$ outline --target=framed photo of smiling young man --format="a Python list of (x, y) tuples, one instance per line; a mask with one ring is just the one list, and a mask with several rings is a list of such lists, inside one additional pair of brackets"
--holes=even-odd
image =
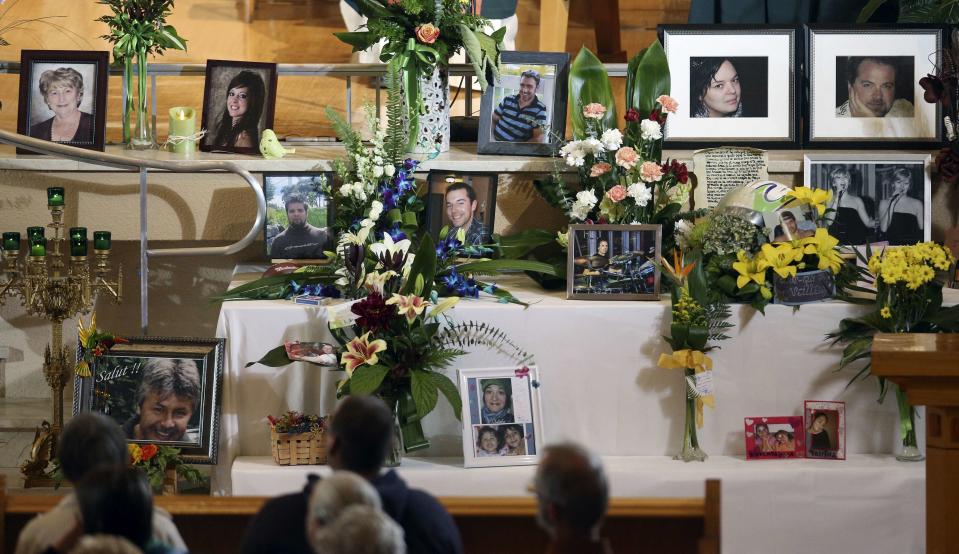
[(936, 68), (941, 67), (944, 28), (936, 25), (898, 25), (894, 27), (872, 26), (840, 27), (817, 25), (807, 26), (807, 45), (806, 77), (808, 82), (808, 119), (804, 132), (805, 146), (831, 148), (938, 148), (942, 141), (941, 106), (923, 101), (923, 91), (918, 82), (923, 75), (936, 73)]
[(539, 375), (536, 366), (516, 368), (459, 369), (459, 386), (463, 409), (463, 446), (465, 467), (480, 467), (536, 464), (542, 448), (542, 420), (539, 391)]
[(200, 150), (211, 152), (232, 152), (253, 154), (258, 153), (261, 134), (265, 129), (273, 127), (276, 96), (276, 85), (277, 79), (276, 64), (270, 63), (207, 60), (202, 117), (202, 128), (207, 131), (200, 143)]
[(428, 182), (427, 213), (428, 228), (436, 244), (449, 237), (456, 237), (458, 232), (463, 230), (464, 246), (477, 246), (490, 243), (494, 227), (498, 174), (492, 173), (456, 173), (434, 170), (429, 173)]
[(668, 116), (664, 134), (668, 148), (701, 148), (709, 146), (743, 145), (760, 148), (796, 148), (799, 143), (800, 112), (798, 73), (801, 34), (796, 27), (724, 25), (660, 25), (658, 30), (667, 58), (671, 81), (670, 93), (679, 103), (679, 111)]
[(120, 425), (130, 442), (172, 446), (181, 449), (181, 455), (187, 463), (216, 463), (218, 442), (220, 391), (225, 339), (150, 337), (132, 337), (127, 344), (116, 344), (105, 354), (95, 358), (91, 368), (92, 377), (75, 379), (74, 412), (92, 411), (108, 415)]

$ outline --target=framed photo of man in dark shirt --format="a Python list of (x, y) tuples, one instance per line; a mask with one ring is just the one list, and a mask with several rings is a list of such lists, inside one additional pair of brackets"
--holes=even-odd
[(488, 88), (482, 99), (478, 148), (479, 154), (551, 155), (562, 139), (565, 131), (569, 55), (565, 53), (517, 52), (504, 52), (501, 59), (500, 74), (496, 83)]
[(331, 250), (333, 245), (331, 228), (333, 205), (328, 195), (333, 178), (332, 172), (314, 172), (310, 173), (264, 173), (264, 193), (267, 204), (267, 216), (264, 227), (264, 238), (266, 254), (270, 259), (327, 260), (326, 252)]

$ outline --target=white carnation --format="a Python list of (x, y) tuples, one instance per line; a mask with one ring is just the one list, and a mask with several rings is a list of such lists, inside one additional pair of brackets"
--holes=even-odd
[(391, 165), (386, 165), (384, 168), (384, 172), (387, 177), (393, 177), (395, 173), (395, 166)]
[(339, 190), (340, 195), (344, 197), (349, 197), (352, 193), (352, 185), (348, 183), (344, 183)]
[(604, 131), (601, 137), (601, 141), (606, 150), (611, 151), (616, 151), (621, 147), (623, 139), (622, 133), (617, 129), (611, 129)]
[(642, 183), (634, 183), (627, 188), (627, 195), (633, 198), (638, 206), (643, 207), (652, 199), (652, 194), (648, 186)]
[(662, 138), (662, 131), (659, 123), (648, 119), (641, 121), (641, 135), (643, 139), (650, 140), (658, 140)]
[(595, 206), (598, 200), (594, 192), (590, 189), (589, 189), (578, 192), (576, 195), (576, 202), (585, 205), (590, 209)]
[(368, 217), (373, 221), (377, 221), (380, 217), (382, 213), (384, 205), (379, 201), (374, 200), (371, 204), (370, 212)]
[(605, 148), (602, 142), (595, 138), (591, 137), (581, 141), (581, 147), (585, 155), (586, 154), (590, 154), (594, 156), (597, 156), (605, 151)]
[(570, 218), (578, 220), (584, 220), (588, 215), (592, 207), (581, 203), (577, 201), (572, 204), (570, 211)]
[(674, 229), (675, 240), (677, 245), (684, 250), (689, 248), (689, 234), (693, 228), (693, 224), (687, 220), (680, 220), (676, 222)]
[(380, 165), (376, 165), (373, 169), (373, 176), (378, 179), (384, 175), (384, 168)]
[(572, 141), (564, 145), (560, 150), (560, 155), (565, 158), (567, 165), (573, 167), (579, 167), (583, 166), (585, 161), (581, 141)]

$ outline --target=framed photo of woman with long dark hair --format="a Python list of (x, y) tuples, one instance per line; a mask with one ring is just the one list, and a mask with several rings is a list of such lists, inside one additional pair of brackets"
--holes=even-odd
[(207, 60), (202, 119), (202, 127), (207, 132), (199, 144), (202, 151), (219, 152), (257, 153), (262, 131), (273, 126), (276, 95), (276, 64), (268, 63)]
[(701, 148), (705, 146), (744, 145), (761, 148), (795, 148), (799, 145), (798, 56), (801, 35), (796, 27), (709, 25), (662, 25), (658, 29), (668, 61), (671, 81), (671, 95), (680, 103), (679, 112), (669, 115), (665, 129), (665, 140), (670, 148)]
[[(78, 51), (22, 50), (21, 61), (18, 132), (35, 138), (93, 150), (103, 150), (105, 124), (109, 53), (105, 51)], [(28, 150), (17, 149), (18, 153), (34, 153)]]

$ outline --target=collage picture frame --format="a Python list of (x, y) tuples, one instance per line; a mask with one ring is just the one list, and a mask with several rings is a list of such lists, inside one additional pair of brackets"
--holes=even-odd
[(184, 463), (217, 464), (219, 438), (221, 386), (225, 351), (225, 338), (157, 337), (127, 337), (128, 343), (114, 345), (109, 352), (95, 358), (89, 378), (75, 377), (73, 414), (88, 411), (104, 414), (121, 426), (129, 442), (156, 444), (179, 448)]
[(519, 368), (511, 367), (458, 370), (459, 387), (463, 408), (462, 420), (463, 426), (462, 440), (465, 468), (537, 464), (543, 447), (543, 424), (539, 386), (539, 372), (536, 366)]

